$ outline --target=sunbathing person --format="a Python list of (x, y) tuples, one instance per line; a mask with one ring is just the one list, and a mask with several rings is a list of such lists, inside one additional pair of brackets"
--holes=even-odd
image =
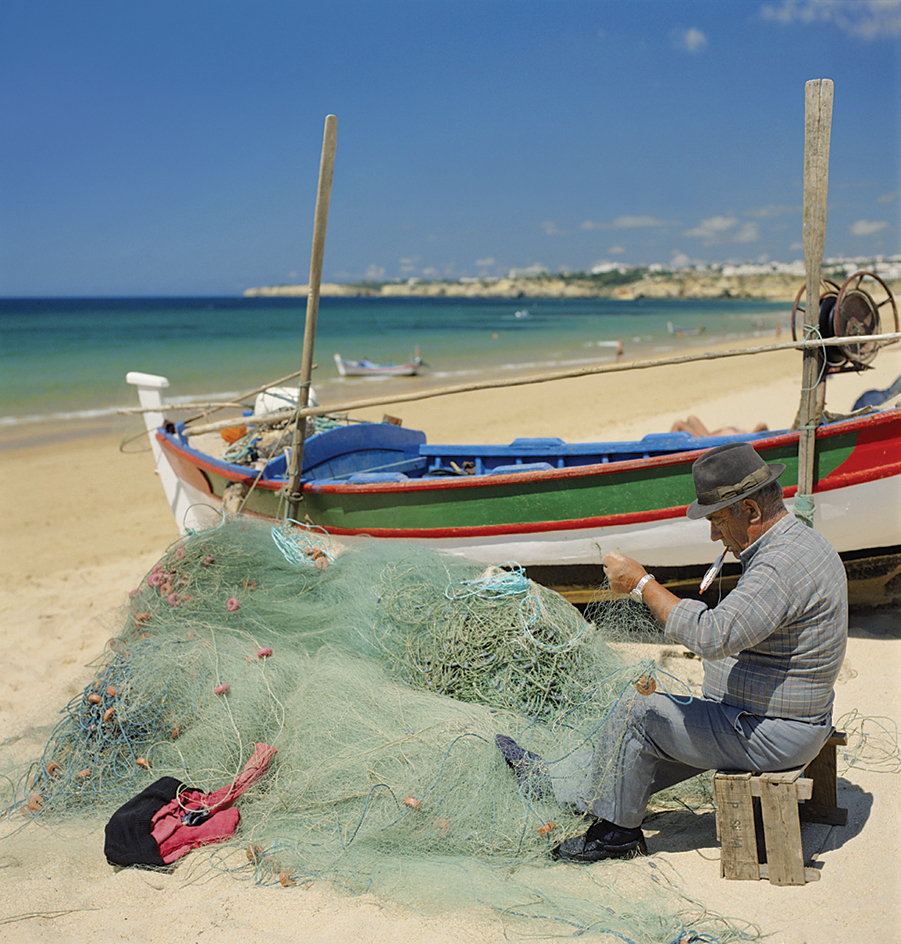
[[(694, 415), (690, 415), (684, 420), (677, 420), (672, 426), (669, 432), (686, 432), (695, 437), (701, 437), (725, 435), (743, 434), (750, 431), (732, 426), (724, 427), (711, 431)], [(750, 432), (761, 432), (769, 430), (765, 423), (758, 423)]]

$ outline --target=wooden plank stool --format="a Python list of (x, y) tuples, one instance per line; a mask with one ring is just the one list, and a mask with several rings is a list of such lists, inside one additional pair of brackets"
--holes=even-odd
[(801, 820), (843, 826), (847, 821), (847, 810), (837, 806), (836, 746), (847, 744), (846, 734), (834, 731), (817, 757), (805, 768), (776, 773), (761, 773), (716, 771), (713, 778), (713, 793), (716, 806), (717, 837), (721, 845), (721, 876), (730, 879), (768, 879), (773, 885), (800, 885), (819, 879), (819, 871), (804, 866), (800, 827)]

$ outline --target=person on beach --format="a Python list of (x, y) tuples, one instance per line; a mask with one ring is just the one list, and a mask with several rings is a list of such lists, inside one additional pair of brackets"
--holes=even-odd
[[(748, 430), (733, 426), (729, 426), (710, 431), (697, 416), (690, 415), (684, 420), (676, 420), (671, 427), (670, 432), (686, 432), (695, 437), (743, 434), (748, 432)], [(750, 431), (754, 433), (768, 431), (768, 426), (761, 421)]]
[(554, 858), (584, 863), (647, 853), (641, 825), (651, 794), (708, 770), (777, 771), (802, 767), (816, 757), (832, 730), (834, 687), (845, 653), (848, 619), (846, 574), (838, 553), (824, 537), (787, 512), (778, 480), (786, 466), (766, 463), (749, 443), (731, 443), (706, 451), (691, 467), (697, 497), (688, 508), (689, 519), (707, 518), (712, 541), (721, 541), (743, 564), (743, 573), (736, 587), (713, 609), (696, 600), (681, 599), (663, 587), (637, 561), (616, 553), (605, 554), (603, 564), (611, 589), (642, 601), (662, 625), (666, 639), (680, 643), (704, 659), (703, 695), (684, 702), (659, 691), (618, 702), (602, 727), (598, 742), (580, 758), (548, 763), (503, 734), (496, 737), (498, 747), (528, 796), (553, 795), (560, 804), (596, 818), (585, 834), (562, 841), (552, 852)]

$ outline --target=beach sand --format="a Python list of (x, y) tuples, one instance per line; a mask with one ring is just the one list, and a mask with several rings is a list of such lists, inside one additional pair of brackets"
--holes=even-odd
[[(1, 595), (3, 672), (0, 676), (0, 738), (26, 758), (37, 756), (61, 708), (87, 684), (89, 663), (117, 631), (115, 610), (178, 534), (145, 446), (139, 440), (120, 453), (120, 440), (135, 431), (135, 421), (123, 419), (103, 426), (17, 428), (0, 437), (0, 477), (4, 492)], [(170, 942), (215, 940), (221, 944), (285, 941), (326, 942), (500, 942), (509, 939), (499, 918), (476, 912), (433, 917), (416, 914), (368, 895), (347, 898), (328, 886), (262, 888), (212, 870), (203, 852), (191, 853), (172, 874), (110, 869), (104, 858), (102, 830), (38, 822), (11, 836), (21, 821), (0, 824), (0, 937), (0, 942)], [(682, 891), (715, 912), (759, 926), (772, 944), (825, 944), (847, 940), (883, 944), (897, 940), (899, 923), (899, 828), (901, 808), (897, 763), (898, 676), (901, 665), (901, 608), (854, 609), (847, 657), (837, 688), (836, 719), (849, 714), (848, 731), (859, 732), (862, 718), (880, 719), (888, 732), (869, 741), (860, 767), (839, 760), (839, 802), (850, 810), (847, 827), (805, 826), (804, 851), (820, 870), (821, 880), (799, 888), (720, 879), (713, 814), (670, 813), (656, 818), (648, 830), (651, 861), (676, 872)], [(675, 420), (695, 413), (711, 428), (724, 425), (784, 427), (792, 424), (798, 405), (800, 354), (785, 352), (454, 396), (369, 409), (371, 419), (388, 413), (429, 432), (430, 441), (505, 442), (518, 435), (559, 436), (569, 441), (637, 436), (668, 429)], [(901, 349), (881, 351), (873, 371), (829, 378), (827, 409), (844, 412), (866, 388), (885, 389), (901, 374)], [(360, 396), (373, 396), (372, 388), (360, 385)], [(616, 870), (616, 862), (588, 868)]]

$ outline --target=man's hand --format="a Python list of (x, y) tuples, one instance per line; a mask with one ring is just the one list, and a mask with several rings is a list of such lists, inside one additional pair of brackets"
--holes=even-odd
[[(647, 572), (643, 566), (636, 561), (616, 552), (610, 552), (602, 557), (603, 568), (613, 592), (619, 594), (629, 594), (639, 581)], [(664, 625), (670, 612), (679, 601), (679, 598), (652, 579), (643, 590), (643, 601), (660, 623)]]
[(635, 560), (627, 557), (617, 552), (610, 552), (602, 558), (603, 569), (613, 592), (623, 594), (627, 594), (636, 586), (639, 581), (647, 572), (643, 566)]

